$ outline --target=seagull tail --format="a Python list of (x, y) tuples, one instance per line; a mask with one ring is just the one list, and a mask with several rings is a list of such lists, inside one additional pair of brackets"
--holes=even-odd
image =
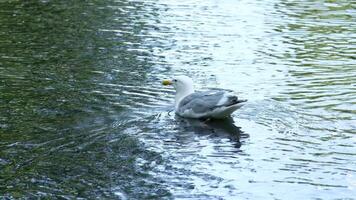
[(236, 104), (243, 103), (249, 101), (246, 99), (240, 99), (242, 100), (238, 100), (237, 99)]
[(227, 102), (230, 102), (226, 105), (224, 105), (228, 107), (230, 106), (246, 102), (248, 100), (242, 99), (238, 99), (238, 97), (236, 96), (231, 96), (230, 98), (229, 96), (229, 101)]

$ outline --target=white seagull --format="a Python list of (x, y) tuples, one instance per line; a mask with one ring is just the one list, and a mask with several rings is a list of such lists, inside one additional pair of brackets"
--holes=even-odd
[(201, 92), (195, 92), (192, 79), (187, 76), (178, 76), (170, 80), (163, 80), (162, 85), (173, 85), (176, 91), (175, 100), (175, 110), (176, 114), (182, 117), (191, 118), (195, 118), (212, 119), (210, 118), (220, 119), (228, 117), (236, 110), (241, 107), (246, 100), (239, 100), (238, 98), (231, 90), (217, 89)]

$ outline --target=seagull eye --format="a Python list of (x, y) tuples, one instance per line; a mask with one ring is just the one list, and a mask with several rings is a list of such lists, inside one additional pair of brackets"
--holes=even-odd
[(177, 82), (176, 78), (175, 80), (174, 78), (173, 82)]

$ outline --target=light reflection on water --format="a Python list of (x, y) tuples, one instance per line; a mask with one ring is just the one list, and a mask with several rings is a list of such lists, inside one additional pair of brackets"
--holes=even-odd
[(163, 140), (159, 148), (166, 154), (174, 169), (167, 173), (174, 173), (172, 183), (179, 182), (171, 188), (176, 197), (247, 198), (263, 198), (268, 196), (278, 198), (302, 198), (306, 196), (313, 198), (350, 198), (356, 194), (354, 186), (350, 180), (354, 176), (355, 122), (355, 100), (356, 94), (354, 88), (356, 64), (354, 60), (355, 47), (349, 42), (355, 39), (355, 24), (351, 20), (355, 15), (349, 2), (326, 4), (315, 2), (291, 2), (269, 1), (258, 2), (242, 1), (237, 2), (225, 1), (183, 1), (177, 2), (159, 1), (169, 8), (161, 13), (162, 22), (159, 26), (168, 37), (160, 38), (171, 43), (167, 50), (154, 52), (158, 56), (165, 56), (162, 60), (172, 67), (172, 74), (186, 73), (191, 75), (196, 81), (199, 88), (206, 86), (222, 87), (238, 91), (242, 97), (249, 99), (249, 103), (234, 115), (235, 124), (241, 127), (241, 133), (251, 136), (241, 139), (242, 146), (236, 149), (236, 143), (228, 136), (221, 135), (214, 139), (213, 133), (201, 137), (200, 131), (179, 130), (182, 125), (166, 126), (172, 119), (162, 116), (153, 129), (159, 129), (158, 133), (169, 132), (153, 141), (152, 146), (157, 146), (156, 140), (190, 132), (195, 133), (194, 137), (179, 145)]
[[(292, 1), (213, 1), (172, 1), (160, 0), (156, 1), (127, 1), (71, 5), (66, 14), (60, 7), (66, 4), (56, 3), (36, 6), (65, 13), (50, 14), (48, 19), (62, 17), (68, 22), (63, 24), (51, 20), (43, 22), (46, 14), (23, 4), (8, 8), (9, 12), (18, 12), (12, 22), (18, 24), (29, 19), (25, 16), (37, 14), (31, 21), (35, 33), (46, 30), (44, 24), (49, 24), (70, 35), (58, 33), (55, 28), (37, 35), (26, 29), (14, 30), (4, 19), (1, 44), (7, 48), (1, 48), (0, 74), (4, 81), (0, 88), (5, 95), (2, 101), (0, 124), (2, 131), (0, 165), (3, 169), (0, 178), (5, 184), (0, 187), (0, 193), (15, 197), (91, 197), (131, 199), (156, 198), (235, 199), (258, 199), (267, 198), (282, 199), (319, 198), (323, 199), (352, 198), (356, 195), (355, 124), (356, 74), (355, 51), (356, 29), (354, 8), (350, 2)], [(242, 98), (250, 99), (248, 103), (227, 121), (205, 123), (198, 120), (181, 119), (173, 114), (173, 90), (160, 85), (160, 80), (178, 74), (188, 74), (195, 80), (197, 89), (220, 87), (237, 91)], [(64, 26), (80, 24), (81, 30)], [(5, 3), (0, 12), (7, 18)], [(11, 45), (10, 40), (18, 40), (18, 46)], [(88, 16), (87, 21), (82, 21), (81, 16)]]

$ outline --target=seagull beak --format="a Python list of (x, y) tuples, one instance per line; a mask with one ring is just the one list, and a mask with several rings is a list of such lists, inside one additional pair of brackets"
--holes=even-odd
[(163, 80), (162, 83), (164, 85), (172, 85), (172, 81), (170, 80)]

